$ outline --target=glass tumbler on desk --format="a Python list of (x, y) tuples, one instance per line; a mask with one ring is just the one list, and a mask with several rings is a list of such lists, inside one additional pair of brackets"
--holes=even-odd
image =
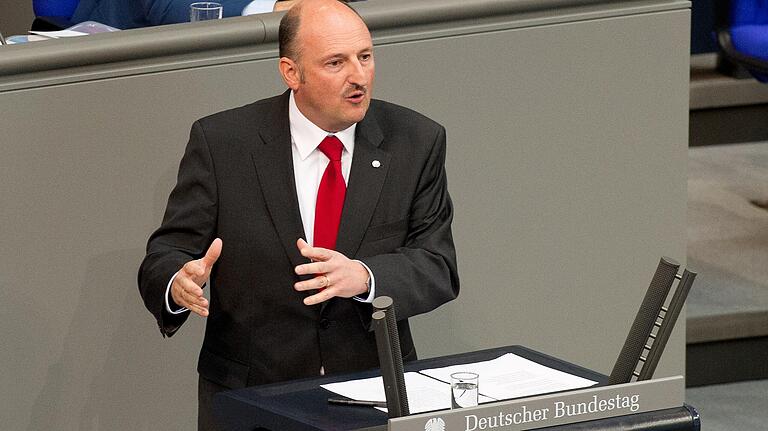
[(473, 407), (478, 405), (478, 394), (479, 374), (471, 372), (457, 372), (451, 374), (451, 409)]
[(210, 2), (195, 2), (190, 5), (190, 22), (194, 22), (217, 19), (221, 19), (223, 14), (223, 8), (220, 3)]

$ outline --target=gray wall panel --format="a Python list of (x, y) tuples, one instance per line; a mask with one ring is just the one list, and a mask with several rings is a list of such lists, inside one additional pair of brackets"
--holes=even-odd
[(35, 16), (33, 10), (32, 1), (4, 0), (0, 0), (0, 10), (3, 10), (0, 14), (0, 31), (5, 37), (19, 34), (26, 34), (30, 28)]
[[(683, 32), (688, 13), (680, 12), (444, 38), (418, 44), (381, 47), (377, 51), (379, 95), (389, 93), (397, 102), (420, 109), (448, 126), (450, 187), (457, 206), (455, 227), (463, 289), (460, 299), (415, 324), (420, 347), (429, 355), (515, 343), (532, 346), (609, 374), (661, 254), (685, 259), (686, 163), (687, 59), (680, 55), (688, 47)], [(683, 331), (679, 327), (657, 374), (682, 373)], [(425, 71), (402, 82), (396, 72), (405, 66)], [(628, 35), (654, 33), (659, 37), (655, 41)]]
[[(448, 176), (457, 211), (454, 227), (463, 286), (459, 300), (413, 322), (421, 357), (514, 343), (523, 344), (604, 372), (610, 371), (661, 253), (683, 260), (685, 253), (685, 151), (687, 139), (688, 13), (687, 9), (548, 25), (519, 26), (407, 41), (388, 38), (377, 47), (377, 96), (414, 108), (445, 124), (448, 130)], [(147, 236), (159, 222), (192, 121), (203, 115), (281, 92), (274, 57), (200, 67), (155, 60), (133, 65), (130, 75), (93, 79), (81, 75), (78, 82), (0, 92), (0, 212), (3, 242), (0, 277), (4, 301), (0, 302), (0, 362), (3, 366), (0, 414), (5, 429), (79, 429), (142, 430), (190, 428), (195, 422), (196, 358), (202, 334), (202, 319), (192, 318), (176, 337), (163, 341), (138, 296), (134, 278)], [(667, 347), (659, 375), (683, 373), (682, 324)]]
[(283, 90), (272, 60), (238, 65), (211, 67), (13, 92), (2, 94), (0, 126), (4, 132), (0, 162), (0, 216), (3, 221), (3, 257), (0, 261), (0, 279), (6, 299), (0, 303), (2, 321), (0, 359), (4, 370), (0, 382), (7, 389), (0, 397), (0, 413), (4, 429), (57, 430), (146, 430), (191, 428), (196, 416), (196, 363), (203, 330), (202, 320), (192, 318), (176, 337), (163, 340), (153, 319), (143, 307), (136, 285), (136, 274), (148, 235), (159, 225), (192, 122), (203, 115), (275, 94)]

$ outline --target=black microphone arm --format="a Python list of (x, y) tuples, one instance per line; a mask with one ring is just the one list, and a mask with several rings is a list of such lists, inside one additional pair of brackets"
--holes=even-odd
[(685, 269), (670, 302), (668, 308), (664, 312), (663, 320), (649, 351), (645, 361), (638, 376), (638, 380), (646, 380), (652, 378), (654, 372), (684, 304), (697, 273)]
[[(682, 275), (678, 275), (679, 263), (667, 257), (662, 257), (620, 353), (609, 378), (608, 384), (630, 383), (634, 377), (638, 380), (646, 380), (652, 377), (696, 276), (696, 273), (685, 269)], [(664, 306), (670, 290), (676, 279), (680, 280), (667, 307)], [(638, 372), (638, 364), (643, 364)]]
[(680, 264), (672, 259), (662, 257), (627, 337), (624, 345), (615, 364), (609, 379), (609, 384), (629, 383), (631, 379), (648, 339), (651, 335), (658, 316), (661, 311)]
[(409, 409), (403, 368), (403, 364), (398, 330), (393, 301), (389, 296), (377, 297), (373, 302), (374, 311), (372, 318), (376, 339), (378, 354), (384, 386), (389, 418), (405, 416), (409, 415)]

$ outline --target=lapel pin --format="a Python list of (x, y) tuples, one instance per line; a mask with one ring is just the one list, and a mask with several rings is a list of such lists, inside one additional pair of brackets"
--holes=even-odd
[(371, 164), (374, 168), (379, 168), (381, 166), (381, 162), (378, 160), (373, 160)]

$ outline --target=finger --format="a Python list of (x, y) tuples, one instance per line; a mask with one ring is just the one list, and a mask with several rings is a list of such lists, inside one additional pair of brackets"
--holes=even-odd
[(207, 308), (196, 305), (191, 305), (188, 309), (202, 317), (207, 317), (209, 313)]
[(199, 298), (203, 298), (203, 290), (201, 286), (192, 278), (188, 277), (177, 277), (177, 280), (173, 281), (177, 282), (182, 291), (188, 294), (192, 297)]
[(205, 255), (201, 260), (205, 266), (207, 271), (213, 266), (220, 256), (223, 246), (223, 242), (220, 238), (216, 238), (212, 243), (207, 251)]
[(326, 262), (313, 262), (311, 263), (299, 265), (295, 267), (295, 271), (297, 275), (320, 274), (330, 272), (331, 268)]
[(186, 278), (179, 280), (179, 295), (184, 304), (180, 304), (188, 307), (192, 305), (198, 305), (203, 307), (207, 307), (208, 303), (207, 299), (203, 295), (202, 289), (190, 279)]
[[(303, 256), (315, 261), (326, 261), (332, 258), (333, 254), (332, 251), (324, 248), (316, 247), (311, 247), (307, 245), (306, 247), (299, 247), (300, 252)], [(304, 240), (298, 240), (302, 242)]]
[(175, 279), (171, 288), (171, 295), (175, 303), (180, 306), (188, 308), (188, 301), (184, 297), (184, 290), (182, 286), (181, 282), (178, 275), (176, 281)]
[(297, 291), (301, 291), (314, 290), (326, 288), (329, 285), (328, 280), (326, 275), (321, 275), (311, 279), (295, 283), (294, 286)]
[(308, 248), (311, 248), (307, 242), (302, 238), (299, 238), (297, 241), (297, 247), (301, 253), (304, 249)]
[(335, 296), (334, 289), (325, 289), (320, 292), (316, 294), (306, 297), (303, 301), (305, 305), (315, 305), (327, 301)]
[(187, 303), (184, 305), (188, 308), (196, 307), (205, 308), (207, 309), (208, 305), (208, 300), (203, 297), (196, 297), (191, 295), (186, 292), (182, 292), (182, 300)]

